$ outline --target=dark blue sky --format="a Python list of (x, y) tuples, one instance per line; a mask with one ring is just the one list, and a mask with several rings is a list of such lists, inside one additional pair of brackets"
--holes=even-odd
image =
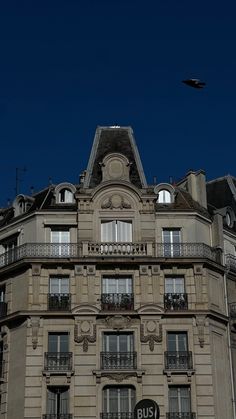
[[(230, 173), (235, 176), (236, 132), (236, 1), (137, 0), (8, 0), (0, 3), (0, 175), (0, 206), (6, 206), (8, 198), (14, 199), (16, 167), (22, 168), (26, 166), (27, 172), (21, 174), (20, 192), (29, 194), (31, 184), (37, 191), (47, 186), (50, 176), (55, 184), (62, 181), (78, 182), (80, 172), (86, 167), (96, 127), (118, 124), (132, 125), (148, 182), (152, 183), (154, 175), (159, 181), (168, 181), (171, 175), (177, 181), (190, 169), (205, 169), (208, 180)], [(207, 88), (196, 91), (180, 82), (187, 77), (198, 77), (207, 82)]]

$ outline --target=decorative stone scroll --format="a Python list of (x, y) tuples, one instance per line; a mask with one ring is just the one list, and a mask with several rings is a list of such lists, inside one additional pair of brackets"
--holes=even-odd
[[(158, 343), (162, 342), (163, 336), (162, 325), (158, 322), (153, 320), (149, 320), (144, 323), (146, 324), (141, 323), (140, 326), (140, 341), (143, 343), (149, 343), (150, 352), (154, 350), (154, 342)], [(157, 328), (159, 328), (158, 334), (155, 332), (157, 332)]]
[[(75, 342), (79, 343), (83, 343), (83, 351), (86, 352), (88, 351), (88, 344), (96, 342), (96, 325), (91, 323), (93, 322), (86, 320), (84, 320), (79, 322), (79, 324), (75, 324), (74, 333), (74, 338)], [(80, 330), (80, 337), (79, 334), (79, 328)]]
[(32, 317), (31, 316), (30, 323), (32, 330), (32, 345), (33, 349), (36, 349), (38, 344), (38, 335), (40, 324), (40, 317)]

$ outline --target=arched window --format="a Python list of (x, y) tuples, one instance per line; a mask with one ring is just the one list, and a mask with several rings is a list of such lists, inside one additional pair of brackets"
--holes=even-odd
[(72, 203), (73, 201), (73, 193), (68, 189), (64, 188), (60, 190), (59, 195), (59, 203)]
[(159, 191), (158, 198), (158, 203), (162, 203), (166, 204), (171, 203), (171, 193), (167, 190), (163, 189)]

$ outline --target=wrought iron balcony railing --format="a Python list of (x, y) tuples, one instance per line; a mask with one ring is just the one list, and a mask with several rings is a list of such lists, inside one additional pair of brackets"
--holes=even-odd
[(72, 414), (66, 413), (60, 413), (58, 414), (44, 414), (42, 417), (42, 419), (72, 419)]
[(196, 414), (192, 412), (170, 412), (166, 413), (166, 419), (196, 419)]
[(188, 351), (177, 351), (179, 352), (171, 351), (166, 351), (165, 354), (165, 369), (168, 370), (192, 370), (193, 368), (192, 356), (192, 352)]
[(0, 317), (5, 317), (7, 314), (7, 303), (5, 302), (0, 302)]
[(108, 413), (100, 413), (100, 419), (134, 419), (134, 417), (133, 412), (112, 412)]
[(221, 250), (217, 248), (213, 248), (203, 243), (189, 243), (169, 244), (149, 242), (145, 243), (129, 243), (125, 242), (121, 243), (113, 243), (109, 242), (105, 243), (81, 242), (76, 244), (74, 243), (26, 243), (16, 247), (0, 255), (0, 267), (2, 267), (26, 258), (34, 259), (49, 258), (69, 258), (92, 257), (120, 257), (139, 257), (172, 258), (203, 258), (208, 259), (221, 264)]
[(112, 311), (116, 310), (117, 311), (133, 310), (134, 306), (134, 295), (130, 293), (105, 293), (101, 294), (101, 304), (102, 310), (108, 310)]
[(188, 308), (188, 297), (186, 293), (165, 293), (164, 296), (164, 306), (165, 310), (179, 311), (180, 310), (187, 310)]
[(71, 294), (67, 293), (52, 293), (48, 294), (48, 310), (53, 311), (70, 311), (71, 307)]
[(125, 369), (136, 369), (137, 367), (137, 353), (135, 352), (101, 352), (101, 369), (110, 369), (114, 370)]
[(45, 371), (51, 371), (55, 372), (70, 371), (72, 370), (72, 353), (70, 352), (46, 352), (45, 355), (44, 363), (44, 367)]

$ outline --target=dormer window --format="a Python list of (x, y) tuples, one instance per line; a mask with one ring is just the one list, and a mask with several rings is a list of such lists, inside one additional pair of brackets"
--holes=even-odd
[(60, 190), (59, 195), (59, 203), (72, 203), (73, 201), (73, 196), (72, 192), (68, 189), (64, 188), (65, 189)]
[(168, 190), (162, 189), (164, 190), (160, 190), (158, 196), (158, 203), (162, 203), (166, 204), (171, 203), (171, 194)]
[(170, 204), (174, 202), (175, 195), (175, 191), (172, 185), (165, 183), (157, 185), (156, 185), (154, 189), (154, 192), (157, 196), (157, 201), (155, 201), (159, 204)]
[(71, 204), (75, 202), (74, 197), (74, 195), (76, 191), (76, 189), (74, 185), (69, 183), (61, 183), (55, 187), (55, 193), (56, 203), (61, 204)]
[(34, 201), (34, 198), (32, 197), (20, 194), (15, 199), (13, 203), (14, 213), (15, 217), (23, 214), (27, 212), (31, 207)]

